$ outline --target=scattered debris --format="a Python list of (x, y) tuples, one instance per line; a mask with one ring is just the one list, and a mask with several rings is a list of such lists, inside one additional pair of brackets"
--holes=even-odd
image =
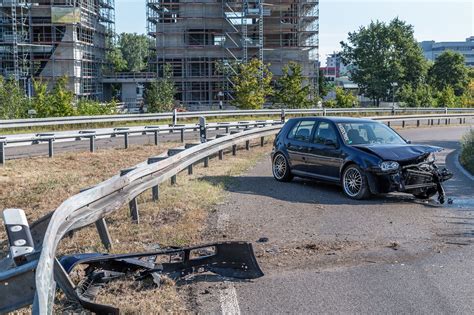
[(258, 243), (265, 243), (269, 241), (270, 240), (266, 237), (262, 237), (258, 239), (257, 242)]
[(392, 249), (394, 250), (398, 250), (400, 247), (399, 243), (395, 242), (391, 242), (387, 247)]
[(448, 198), (448, 201), (447, 201), (449, 205), (452, 205), (454, 202), (453, 198)]

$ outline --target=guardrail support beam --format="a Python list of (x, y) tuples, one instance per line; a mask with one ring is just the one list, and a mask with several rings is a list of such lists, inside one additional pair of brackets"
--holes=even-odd
[(248, 140), (246, 140), (245, 145), (245, 147), (247, 151), (250, 150), (250, 141)]
[(95, 151), (95, 136), (90, 136), (89, 139), (90, 143), (89, 141), (89, 148), (91, 153), (94, 153)]
[(235, 156), (236, 156), (237, 147), (238, 146), (234, 144), (233, 146), (232, 144), (232, 155)]
[(124, 148), (127, 149), (128, 149), (129, 145), (129, 136), (128, 132), (127, 132), (123, 134), (124, 136)]
[(158, 132), (156, 129), (154, 132), (154, 144), (157, 145), (158, 145)]
[(48, 155), (51, 159), (53, 157), (54, 153), (54, 149), (53, 145), (54, 139), (50, 138), (49, 140), (48, 138)]
[(185, 132), (184, 128), (180, 130), (180, 137), (181, 143), (184, 143), (184, 130)]
[(405, 121), (403, 119), (402, 124), (402, 128), (405, 128)]
[(224, 150), (219, 150), (218, 155), (219, 156), (219, 160), (223, 160), (223, 154), (224, 156), (223, 151)]
[(206, 169), (209, 165), (209, 157), (205, 157), (204, 160), (204, 166)]
[(177, 181), (177, 179), (176, 175), (173, 175), (171, 178), (171, 185), (175, 185)]
[(188, 166), (188, 175), (192, 175), (193, 173), (193, 164), (192, 164)]
[(0, 142), (0, 164), (3, 165), (4, 165), (6, 161), (5, 146), (5, 142), (1, 141), (3, 142)]
[(260, 140), (260, 146), (263, 147), (264, 145), (265, 138), (263, 137), (261, 137)]
[(133, 222), (138, 224), (139, 222), (139, 218), (138, 203), (136, 198), (133, 198), (129, 203), (130, 214)]
[(159, 186), (157, 185), (152, 187), (152, 200), (155, 202), (159, 201)]
[(101, 239), (102, 243), (107, 250), (113, 249), (112, 248), (112, 242), (108, 228), (104, 217), (95, 222), (96, 227), (98, 231), (100, 239)]

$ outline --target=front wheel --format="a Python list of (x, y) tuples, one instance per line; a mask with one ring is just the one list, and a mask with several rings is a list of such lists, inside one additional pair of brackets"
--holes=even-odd
[(356, 165), (350, 165), (344, 170), (342, 178), (342, 184), (344, 193), (350, 198), (359, 200), (368, 198), (371, 194), (368, 185), (367, 178), (362, 170)]
[(277, 153), (274, 157), (272, 163), (272, 170), (274, 178), (279, 181), (286, 182), (290, 181), (293, 179), (293, 175), (291, 173), (290, 167), (288, 162), (286, 158), (283, 154), (279, 153)]

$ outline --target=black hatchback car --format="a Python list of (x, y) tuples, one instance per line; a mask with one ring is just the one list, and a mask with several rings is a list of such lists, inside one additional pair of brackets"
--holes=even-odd
[(272, 153), (272, 170), (275, 179), (279, 181), (289, 181), (295, 176), (316, 179), (340, 184), (348, 197), (355, 199), (362, 199), (367, 198), (372, 194), (386, 193), (396, 191), (409, 193), (418, 198), (427, 199), (438, 193), (438, 200), (444, 204), (445, 195), (442, 183), (452, 177), (451, 173), (445, 169), (441, 170), (435, 165), (435, 153), (441, 151), (440, 147), (412, 144), (386, 125), (372, 120), (366, 119), (331, 117), (309, 117), (290, 119), (276, 136)]

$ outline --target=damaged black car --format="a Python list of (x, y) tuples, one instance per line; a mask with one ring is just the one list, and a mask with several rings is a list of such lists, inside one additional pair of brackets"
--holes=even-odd
[(443, 149), (433, 146), (412, 144), (386, 125), (373, 120), (352, 118), (334, 117), (308, 117), (290, 119), (281, 130), (275, 139), (272, 155), (272, 170), (274, 178), (279, 181), (290, 181), (295, 176), (316, 179), (340, 184), (348, 197), (359, 200), (367, 198), (374, 194), (387, 193), (397, 191), (411, 194), (420, 199), (427, 199), (437, 194), (440, 204), (445, 202), (445, 194), (442, 183), (452, 177), (452, 173), (445, 169), (439, 169), (435, 162), (436, 158), (435, 154)]

